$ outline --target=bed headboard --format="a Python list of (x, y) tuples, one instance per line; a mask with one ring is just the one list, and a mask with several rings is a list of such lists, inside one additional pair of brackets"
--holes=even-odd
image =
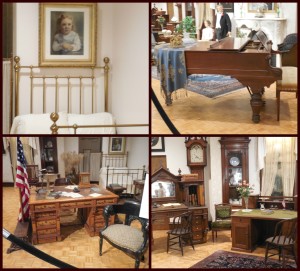
[[(33, 96), (38, 95), (38, 104), (42, 104), (42, 112), (37, 113), (44, 113), (59, 112), (59, 110), (67, 111), (69, 113), (73, 112), (73, 107), (77, 106), (81, 115), (86, 107), (91, 109), (92, 113), (97, 113), (97, 104), (96, 102), (100, 96), (99, 92), (96, 88), (100, 83), (96, 81), (101, 77), (101, 70), (104, 70), (104, 108), (105, 112), (108, 112), (108, 90), (109, 60), (108, 56), (104, 58), (104, 66), (86, 67), (80, 67), (80, 70), (76, 67), (67, 67), (53, 66), (49, 67), (33, 66), (22, 66), (20, 63), (20, 57), (16, 56), (14, 58), (15, 94), (11, 93), (11, 99), (15, 101), (14, 106), (14, 115), (12, 118), (19, 115), (19, 107), (20, 103), (29, 92), (29, 108), (28, 113), (34, 113), (33, 106), (37, 104), (37, 102)], [(47, 97), (46, 93), (47, 89), (51, 89), (54, 94), (54, 108), (46, 108), (47, 104)], [(23, 79), (29, 83), (28, 91), (24, 94), (20, 92), (20, 79)], [(64, 100), (68, 103), (64, 105), (62, 109), (58, 108)]]
[(102, 154), (102, 167), (127, 167), (128, 156), (128, 152), (125, 153), (127, 154), (117, 154), (119, 155), (113, 154)]

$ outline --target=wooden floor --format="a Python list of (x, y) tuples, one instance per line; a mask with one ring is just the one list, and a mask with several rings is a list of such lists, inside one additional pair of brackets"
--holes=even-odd
[[(152, 87), (161, 104), (171, 120), (181, 134), (297, 134), (297, 100), (294, 93), (281, 93), (281, 118), (279, 122), (277, 120), (275, 92), (275, 84), (265, 91), (264, 98), (266, 104), (261, 112), (261, 119), (260, 123), (256, 124), (252, 122), (252, 112), (250, 104), (250, 97), (246, 88), (222, 97), (211, 99), (195, 93), (188, 91), (188, 97), (181, 97), (177, 100), (173, 100), (173, 105), (169, 106), (165, 105), (164, 100), (160, 92), (160, 81), (152, 78)], [(152, 134), (171, 134), (171, 132), (165, 124), (152, 102)]]
[[(167, 254), (167, 237), (166, 230), (160, 230), (158, 231), (154, 231), (153, 235), (154, 239), (154, 246), (152, 247), (151, 264), (152, 268), (188, 268), (207, 257), (215, 252), (219, 250), (231, 251), (231, 242), (230, 231), (223, 231), (218, 233), (217, 241), (212, 242), (212, 236), (210, 230), (208, 234), (208, 239), (207, 243), (195, 245), (195, 249), (194, 251), (190, 245), (183, 248), (184, 256), (181, 256), (181, 251), (171, 250)], [(260, 256), (264, 257), (265, 249), (262, 247), (255, 249), (253, 253), (242, 253), (245, 254)], [(234, 251), (236, 253), (240, 253), (235, 251)]]
[[(81, 225), (74, 225), (72, 226), (62, 226), (62, 232), (66, 238), (60, 242), (36, 245), (37, 248), (54, 257), (78, 268), (134, 268), (135, 260), (122, 252), (114, 248), (104, 241), (103, 248), (103, 255), (99, 256), (99, 236), (90, 237)], [(6, 252), (11, 243), (7, 240), (3, 238), (2, 267), (5, 268), (55, 268), (55, 267), (22, 250), (17, 251), (7, 254)], [(5, 187), (3, 190), (3, 228), (4, 228), (13, 233), (15, 229), (17, 221), (19, 204), (18, 197), (18, 189)], [(149, 256), (147, 250), (145, 257), (145, 262), (140, 264), (140, 268), (149, 268)]]

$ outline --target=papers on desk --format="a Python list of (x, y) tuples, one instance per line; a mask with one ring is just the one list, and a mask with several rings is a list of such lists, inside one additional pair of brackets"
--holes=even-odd
[(64, 188), (72, 190), (76, 187), (77, 187), (77, 185), (69, 185)]
[(62, 191), (61, 196), (75, 198), (79, 198), (83, 197), (81, 194), (72, 192), (63, 192)]
[(179, 203), (168, 203), (166, 204), (161, 204), (165, 207), (178, 206), (182, 205)]
[(95, 197), (102, 196), (102, 194), (97, 193), (93, 193), (88, 196)]

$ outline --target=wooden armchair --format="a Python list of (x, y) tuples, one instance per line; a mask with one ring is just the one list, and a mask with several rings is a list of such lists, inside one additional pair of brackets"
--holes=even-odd
[(39, 174), (38, 165), (28, 165), (26, 166), (28, 177), (28, 182), (30, 186), (35, 185), (37, 185), (39, 181)]
[(280, 96), (281, 92), (295, 92), (297, 97), (297, 34), (288, 34), (281, 45), (279, 44), (277, 53), (281, 54), (281, 59), (282, 79), (277, 81), (276, 91), (277, 107), (277, 119), (279, 122), (280, 116)]
[[(297, 263), (297, 254), (295, 249), (297, 237), (296, 238), (297, 230), (297, 219), (290, 219), (281, 221), (276, 224), (274, 236), (267, 239), (266, 242), (265, 263), (268, 258), (275, 255), (279, 255), (279, 262), (282, 256), (282, 264), (284, 269), (286, 266), (286, 262), (287, 258), (292, 258)], [(273, 253), (270, 256), (269, 253)]]
[[(114, 247), (135, 258), (135, 268), (139, 268), (140, 261), (144, 259), (144, 254), (148, 246), (149, 230), (149, 220), (139, 217), (140, 207), (140, 203), (131, 201), (127, 201), (122, 205), (117, 204), (109, 205), (105, 207), (103, 213), (105, 221), (105, 227), (101, 229), (99, 234), (100, 238), (100, 256), (102, 256), (102, 252), (103, 240), (104, 239), (110, 244)], [(110, 216), (113, 216), (117, 214), (125, 214), (125, 220), (124, 224), (117, 224), (109, 225)], [(141, 229), (131, 226), (131, 223), (135, 220), (139, 221), (141, 225)]]
[(217, 239), (217, 232), (220, 231), (227, 230), (231, 230), (231, 216), (232, 206), (229, 204), (224, 204), (215, 204), (215, 210), (216, 218), (214, 222), (212, 222), (212, 238), (214, 243), (214, 235), (215, 235)]

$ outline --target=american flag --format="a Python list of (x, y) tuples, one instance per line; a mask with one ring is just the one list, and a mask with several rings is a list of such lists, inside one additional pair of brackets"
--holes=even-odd
[(19, 221), (26, 221), (29, 217), (29, 201), (30, 191), (29, 187), (28, 178), (26, 167), (26, 162), (23, 150), (23, 146), (21, 141), (19, 137), (17, 139), (17, 165), (16, 182), (16, 186), (20, 188), (21, 202), (19, 217)]

